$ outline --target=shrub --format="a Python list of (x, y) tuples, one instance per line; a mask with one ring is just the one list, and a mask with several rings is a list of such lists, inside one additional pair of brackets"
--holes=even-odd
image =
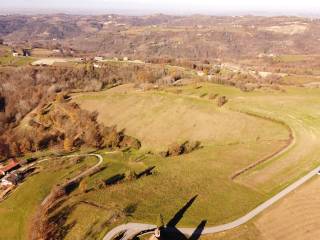
[(208, 97), (208, 99), (213, 100), (217, 98), (218, 96), (218, 94), (210, 93)]
[(226, 96), (220, 96), (218, 99), (217, 103), (218, 107), (222, 107), (224, 105), (228, 102), (228, 100)]

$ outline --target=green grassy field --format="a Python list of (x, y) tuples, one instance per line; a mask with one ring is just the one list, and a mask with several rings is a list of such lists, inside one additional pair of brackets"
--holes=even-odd
[(0, 203), (0, 230), (2, 233), (0, 239), (28, 239), (28, 233), (32, 217), (42, 200), (47, 196), (51, 189), (55, 184), (62, 183), (66, 178), (75, 176), (88, 167), (96, 163), (96, 159), (91, 157), (81, 163), (76, 165), (70, 165), (67, 160), (63, 160), (53, 159), (40, 165), (43, 170), (39, 173), (30, 177), (13, 191), (13, 192), (7, 199)]
[(275, 59), (273, 60), (280, 62), (284, 62), (288, 63), (293, 62), (300, 62), (310, 59), (312, 59), (312, 56), (304, 55), (281, 55), (273, 58)]
[[(193, 196), (198, 195), (197, 200), (179, 224), (185, 226), (194, 226), (204, 219), (208, 220), (208, 225), (213, 225), (230, 221), (242, 215), (271, 196), (269, 192), (261, 192), (251, 187), (234, 182), (230, 178), (235, 172), (262, 158), (284, 146), (289, 134), (288, 129), (281, 124), (268, 120), (251, 116), (229, 108), (229, 104), (222, 108), (217, 108), (215, 100), (207, 99), (211, 92), (226, 95), (230, 100), (230, 108), (234, 99), (264, 95), (260, 92), (243, 93), (238, 89), (216, 85), (206, 84), (200, 87), (191, 85), (181, 88), (178, 95), (176, 88), (158, 92), (147, 92), (141, 93), (128, 90), (118, 92), (114, 90), (105, 92), (88, 94), (81, 94), (74, 97), (75, 101), (79, 102), (82, 107), (100, 112), (99, 120), (107, 124), (118, 124), (119, 128), (125, 128), (127, 133), (142, 139), (143, 149), (134, 155), (143, 154), (144, 151), (156, 151), (164, 148), (174, 141), (186, 139), (201, 140), (203, 144), (203, 148), (190, 154), (175, 158), (163, 159), (153, 155), (147, 155), (143, 161), (136, 162), (129, 152), (127, 156), (112, 156), (108, 165), (112, 169), (106, 170), (102, 179), (134, 169), (139, 171), (149, 166), (156, 166), (156, 174), (136, 181), (128, 181), (105, 189), (93, 191), (83, 195), (79, 195), (79, 203), (85, 199), (98, 203), (108, 209), (112, 208), (120, 212), (128, 206), (136, 206), (134, 213), (129, 217), (120, 217), (116, 223), (108, 225), (100, 234), (104, 233), (109, 227), (128, 221), (147, 222), (154, 223), (158, 214), (162, 213), (167, 221)], [(109, 210), (94, 220), (89, 220), (70, 231), (69, 237), (80, 236), (83, 227), (89, 231), (106, 220), (106, 216), (113, 215)], [(83, 206), (73, 212), (74, 220), (90, 213)]]
[(306, 84), (315, 82), (319, 82), (319, 78), (317, 76), (303, 75), (290, 75), (283, 78), (284, 83), (293, 85)]
[[(194, 108), (210, 112), (210, 116), (221, 117), (225, 121), (214, 121), (203, 116), (201, 119), (207, 119), (199, 126), (205, 126), (206, 131), (213, 138), (196, 135), (206, 144), (203, 149), (170, 162), (158, 165), (159, 175), (144, 181), (156, 187), (157, 191), (153, 191), (143, 184), (133, 183), (130, 187), (125, 184), (117, 187), (116, 192), (110, 195), (110, 199), (115, 199), (118, 204), (125, 199), (140, 202), (132, 220), (144, 222), (153, 222), (159, 212), (163, 213), (167, 219), (174, 214), (174, 208), (177, 209), (187, 201), (187, 196), (199, 194), (199, 198), (187, 214), (181, 225), (194, 225), (207, 218), (209, 225), (227, 222), (241, 215), (289, 184), (319, 163), (317, 159), (319, 120), (315, 117), (318, 113), (318, 89), (286, 88), (284, 92), (267, 89), (246, 93), (234, 88), (210, 84), (204, 84), (200, 87), (191, 85), (185, 87), (169, 89), (165, 92), (129, 93), (103, 93), (80, 96), (77, 100), (86, 108), (92, 108), (99, 111), (101, 121), (118, 123), (121, 128), (125, 127), (130, 134), (140, 137), (145, 142), (149, 149), (156, 148), (171, 140), (183, 135), (193, 138), (192, 131), (187, 133), (190, 127), (186, 122), (192, 122), (194, 117), (199, 124), (197, 117), (202, 114), (189, 110)], [(295, 136), (295, 140), (286, 152), (259, 165), (238, 178), (234, 182), (229, 179), (230, 175), (245, 166), (260, 159), (269, 152), (275, 151), (279, 145), (279, 139), (286, 139), (281, 131), (269, 132), (280, 126), (274, 123), (264, 123), (260, 126), (249, 119), (243, 120), (249, 124), (250, 129), (241, 126), (241, 119), (249, 116), (238, 111), (250, 113), (283, 122), (291, 128)], [(222, 109), (217, 108), (213, 100), (207, 99), (210, 94), (226, 95), (229, 99), (229, 103)], [(259, 133), (257, 137), (266, 139), (254, 143), (252, 133)], [(98, 102), (102, 105), (112, 106), (103, 111), (98, 107)], [(178, 126), (182, 131), (176, 133), (169, 125)], [(241, 234), (246, 239), (253, 231)], [(98, 198), (100, 194), (92, 192), (93, 198)], [(166, 176), (162, 180), (161, 171), (166, 171)], [(158, 133), (149, 129), (160, 129)], [(214, 122), (213, 127), (209, 126), (209, 122)], [(158, 188), (157, 181), (163, 183)], [(168, 207), (164, 201), (171, 202)], [(165, 125), (165, 118), (170, 124)], [(201, 132), (201, 127), (194, 132)], [(148, 136), (143, 132), (153, 133)], [(193, 175), (199, 171), (201, 175)], [(135, 193), (139, 191), (139, 199)], [(142, 126), (135, 125), (138, 121)], [(171, 104), (177, 107), (167, 107)], [(177, 122), (172, 119), (182, 120)], [(169, 129), (168, 134), (164, 129)], [(239, 128), (243, 130), (238, 133)], [(145, 200), (140, 203), (141, 198)]]
[[(126, 128), (126, 133), (140, 139), (143, 145), (142, 150), (125, 152), (107, 153), (105, 149), (100, 152), (104, 157), (106, 169), (88, 178), (88, 192), (75, 191), (71, 196), (57, 211), (58, 212), (64, 207), (73, 207), (66, 224), (76, 223), (67, 234), (66, 239), (99, 239), (113, 226), (129, 221), (155, 223), (158, 213), (163, 214), (166, 221), (170, 220), (181, 207), (194, 196), (199, 196), (178, 225), (183, 226), (196, 226), (203, 220), (208, 220), (207, 226), (229, 222), (244, 214), (305, 173), (319, 163), (317, 157), (319, 146), (319, 117), (320, 113), (318, 95), (320, 90), (289, 87), (282, 91), (263, 89), (245, 93), (235, 88), (212, 84), (197, 84), (176, 88), (170, 88), (163, 91), (155, 91), (139, 92), (122, 86), (121, 90), (113, 89), (97, 93), (78, 94), (73, 97), (82, 107), (91, 111), (95, 110), (99, 112), (99, 120), (107, 125), (117, 124), (119, 129)], [(203, 147), (189, 154), (165, 159), (156, 154), (161, 150), (166, 149), (173, 141), (200, 140)], [(118, 174), (123, 174), (131, 171), (140, 172), (151, 166), (155, 166), (155, 174), (136, 180), (126, 180), (114, 185), (98, 189), (98, 183)], [(251, 223), (244, 228), (236, 229), (231, 232), (204, 239), (253, 239), (259, 232)], [(288, 127), (293, 131), (295, 139), (284, 153), (274, 157), (232, 180), (231, 176), (238, 171), (254, 163), (287, 146), (289, 135)], [(216, 100), (208, 98), (211, 94), (226, 95), (230, 101), (221, 108), (217, 107)], [(0, 211), (18, 203), (12, 197), (0, 205)], [(45, 195), (37, 192), (38, 203)], [(20, 221), (25, 225), (26, 217), (32, 210)], [(25, 190), (26, 182), (19, 191)], [(14, 219), (9, 219), (8, 224)]]
[(1, 56), (0, 59), (0, 65), (3, 66), (21, 66), (30, 64), (37, 59), (34, 58), (32, 57), (21, 57), (5, 56)]
[(24, 57), (20, 56), (16, 57), (12, 56), (11, 48), (6, 46), (0, 45), (0, 66), (21, 66), (30, 64), (34, 61), (37, 59), (33, 57)]

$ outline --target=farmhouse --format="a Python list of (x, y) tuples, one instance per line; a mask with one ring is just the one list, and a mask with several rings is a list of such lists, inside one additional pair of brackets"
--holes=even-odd
[(19, 55), (19, 54), (16, 50), (12, 50), (12, 56), (14, 57), (18, 57)]
[(31, 56), (31, 50), (29, 49), (22, 49), (22, 52), (24, 57), (28, 57)]
[(206, 74), (202, 71), (198, 71), (197, 74), (197, 75), (201, 77), (205, 75)]
[(1, 186), (6, 187), (16, 185), (23, 179), (22, 175), (18, 173), (15, 173), (11, 174), (7, 176), (1, 180)]
[(11, 159), (7, 165), (1, 168), (0, 169), (0, 175), (4, 175), (3, 176), (12, 171), (19, 168), (20, 166), (20, 164), (15, 160)]
[(94, 60), (99, 62), (103, 61), (103, 57), (95, 57)]
[(53, 49), (52, 52), (54, 53), (58, 53), (58, 54), (62, 53), (61, 49)]

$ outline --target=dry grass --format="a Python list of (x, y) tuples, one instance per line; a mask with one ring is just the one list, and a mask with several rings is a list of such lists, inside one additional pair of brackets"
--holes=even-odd
[(291, 25), (273, 26), (260, 28), (260, 30), (268, 31), (276, 33), (291, 35), (297, 34), (301, 34), (305, 32), (308, 28), (308, 26), (307, 25), (297, 24), (289, 24)]
[[(278, 140), (284, 140), (282, 126), (262, 119), (257, 119), (240, 113), (218, 108), (216, 104), (206, 101), (200, 101), (196, 99), (180, 97), (172, 94), (157, 92), (148, 92), (138, 93), (130, 90), (126, 93), (118, 91), (115, 88), (102, 93), (95, 93), (84, 96), (80, 96), (74, 99), (84, 108), (90, 110), (95, 110), (99, 112), (99, 120), (107, 125), (117, 124), (120, 129), (125, 128), (127, 133), (141, 140), (144, 147), (149, 148), (163, 148), (175, 142), (190, 140), (196, 141), (198, 140), (204, 143), (213, 142), (217, 144), (234, 144), (254, 141), (258, 138), (262, 137), (261, 141)], [(230, 134), (231, 127), (233, 132)], [(124, 87), (118, 87), (123, 90)], [(241, 137), (245, 134), (245, 138)]]
[[(234, 103), (234, 107), (237, 106), (246, 111), (252, 111), (257, 113), (284, 121), (292, 128), (295, 135), (296, 140), (293, 146), (286, 152), (281, 155), (274, 158), (259, 166), (240, 178), (240, 182), (266, 192), (276, 192), (314, 167), (319, 163), (318, 156), (320, 141), (320, 133), (319, 131), (320, 121), (314, 116), (320, 113), (317, 107), (319, 101), (315, 94), (318, 90), (307, 90), (303, 89), (300, 93), (296, 92), (289, 92), (287, 96), (261, 97), (256, 97), (241, 99), (238, 103)], [(297, 107), (298, 102), (301, 107)], [(300, 95), (303, 91), (305, 94)], [(248, 104), (249, 100), (252, 104)]]
[[(117, 124), (122, 128), (126, 128), (128, 133), (141, 139), (146, 148), (158, 149), (168, 145), (172, 141), (179, 139), (202, 140), (204, 148), (187, 155), (166, 159), (151, 155), (138, 162), (134, 159), (145, 151), (105, 155), (105, 160), (108, 164), (106, 169), (90, 179), (90, 186), (95, 186), (96, 182), (131, 170), (140, 171), (149, 166), (156, 166), (156, 174), (136, 181), (130, 181), (102, 189), (97, 189), (84, 194), (77, 193), (66, 203), (89, 200), (108, 210), (93, 214), (91, 207), (82, 205), (75, 208), (70, 217), (70, 221), (77, 220), (78, 224), (69, 233), (66, 239), (74, 239), (74, 236), (83, 236), (91, 229), (99, 229), (108, 217), (132, 204), (138, 205), (131, 217), (122, 217), (107, 225), (100, 232), (100, 236), (113, 226), (128, 221), (146, 222), (154, 223), (159, 213), (163, 214), (167, 221), (193, 196), (199, 194), (198, 199), (188, 211), (180, 223), (184, 226), (194, 226), (204, 219), (208, 220), (208, 226), (224, 223), (239, 217), (270, 197), (275, 192), (287, 185), (317, 163), (318, 137), (318, 117), (320, 113), (317, 108), (319, 89), (307, 89), (287, 88), (286, 92), (261, 90), (245, 93), (233, 88), (209, 84), (205, 84), (199, 88), (191, 85), (180, 88), (180, 94), (174, 94), (176, 88), (163, 92), (150, 91), (146, 92), (137, 92), (128, 87), (117, 88), (104, 92), (79, 95), (73, 99), (89, 110), (99, 110), (100, 119), (108, 125)], [(286, 122), (296, 133), (296, 142), (290, 151), (251, 170), (236, 182), (230, 180), (230, 176), (239, 170), (281, 148), (288, 137), (288, 131), (281, 124), (247, 115), (238, 111), (250, 112)], [(213, 236), (208, 236), (203, 239), (259, 239), (261, 229), (250, 223), (238, 229)], [(200, 97), (203, 93), (225, 95), (230, 101), (221, 108), (217, 107), (214, 100)]]
[(52, 55), (53, 55), (53, 51), (48, 49), (40, 48), (36, 48), (32, 49), (32, 55), (38, 57), (48, 57)]
[[(85, 108), (99, 111), (101, 120), (107, 124), (118, 123), (120, 127), (125, 127), (128, 133), (143, 140), (143, 144), (149, 148), (155, 149), (163, 147), (180, 138), (202, 140), (204, 148), (187, 155), (166, 159), (150, 155), (140, 162), (134, 161), (134, 154), (130, 153), (127, 157), (119, 155), (106, 156), (108, 168), (93, 178), (91, 182), (131, 170), (140, 171), (148, 166), (156, 166), (156, 174), (152, 176), (136, 181), (122, 183), (111, 187), (90, 192), (72, 199), (73, 201), (90, 200), (114, 211), (120, 211), (130, 204), (137, 204), (137, 208), (132, 217), (123, 218), (116, 221), (114, 225), (129, 221), (147, 222), (154, 223), (159, 213), (162, 213), (167, 221), (194, 195), (200, 195), (196, 201), (179, 224), (185, 226), (194, 226), (204, 219), (208, 220), (208, 226), (230, 221), (242, 215), (266, 199), (269, 195), (264, 195), (245, 186), (240, 185), (230, 180), (230, 176), (239, 170), (275, 151), (284, 144), (284, 140), (288, 138), (288, 130), (280, 124), (234, 111), (230, 111), (227, 107), (218, 108), (213, 100), (198, 97), (206, 91), (208, 94), (221, 91), (220, 86), (213, 85), (214, 89), (186, 87), (183, 93), (178, 95), (168, 92), (136, 92), (129, 86), (123, 86), (99, 93), (81, 94), (73, 98)], [(89, 209), (83, 208), (77, 209), (73, 212), (74, 220), (90, 214)], [(99, 215), (97, 219), (97, 223), (89, 219), (80, 224), (89, 228), (100, 224), (104, 218)], [(231, 97), (239, 91), (232, 88), (226, 88), (222, 93)], [(69, 240), (76, 234), (84, 234), (79, 232), (80, 227), (75, 227), (68, 235)], [(195, 92), (195, 96), (188, 94), (188, 89)], [(107, 225), (104, 230), (105, 232), (113, 226)], [(113, 213), (109, 211), (105, 215)]]
[(314, 179), (303, 187), (297, 190), (281, 202), (270, 209), (259, 218), (255, 223), (255, 224), (260, 231), (264, 239), (273, 240), (299, 240), (303, 239), (314, 240), (318, 240), (320, 235), (320, 211), (319, 207), (320, 203), (320, 181), (319, 177), (315, 177), (318, 179)]

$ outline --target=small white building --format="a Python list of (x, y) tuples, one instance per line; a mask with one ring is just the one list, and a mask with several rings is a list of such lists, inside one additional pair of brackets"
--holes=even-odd
[(133, 60), (134, 63), (142, 64), (145, 63), (144, 61), (140, 60)]
[(202, 71), (197, 71), (197, 75), (200, 77), (204, 76), (206, 74)]
[(19, 53), (17, 52), (13, 52), (12, 55), (14, 57), (18, 57), (19, 55)]
[(2, 187), (6, 187), (13, 186), (13, 183), (9, 181), (6, 179), (2, 179), (0, 184)]
[(103, 57), (95, 57), (94, 60), (99, 62), (103, 61)]
[(128, 61), (130, 59), (127, 57), (123, 57), (123, 61)]

